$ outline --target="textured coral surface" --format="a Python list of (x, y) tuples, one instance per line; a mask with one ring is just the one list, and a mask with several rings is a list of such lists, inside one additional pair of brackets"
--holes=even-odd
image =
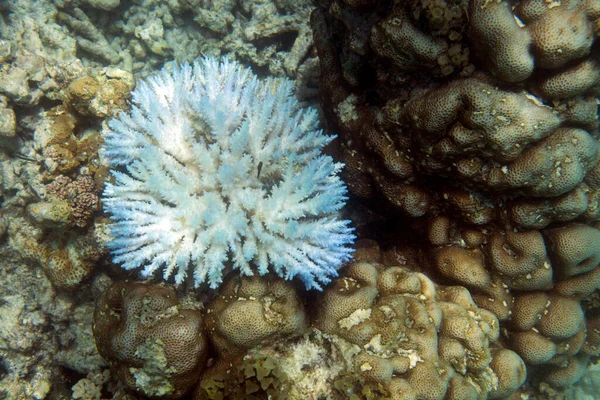
[[(496, 398), (543, 400), (600, 398), (597, 360), (600, 353), (600, 178), (598, 130), (600, 3), (596, 0), (315, 0), (0, 0), (0, 385), (0, 399), (119, 399), (171, 398), (190, 390), (183, 398), (273, 399)], [(194, 290), (190, 284), (154, 286), (112, 263), (104, 244), (110, 240), (109, 221), (99, 200), (110, 170), (101, 153), (103, 124), (131, 107), (130, 94), (146, 77), (200, 57), (226, 57), (252, 69), (253, 75), (291, 78), (302, 106), (315, 106), (320, 62), (321, 129), (338, 138), (324, 149), (345, 165), (341, 173), (352, 194), (347, 207), (358, 237), (374, 239), (378, 243), (362, 241), (353, 263), (320, 292), (308, 292), (294, 280), (282, 281), (278, 276), (225, 276), (222, 288)], [(97, 326), (112, 326), (110, 337), (125, 341), (109, 344), (101, 331), (95, 339), (104, 350), (96, 349), (92, 328), (94, 304), (105, 314)], [(208, 344), (202, 351), (182, 351), (177, 333), (199, 332), (190, 342)], [(159, 337), (151, 327), (188, 327)], [(254, 165), (253, 177), (263, 177), (270, 164)], [(117, 361), (112, 350), (136, 349)], [(107, 308), (107, 296), (126, 309)], [(176, 368), (193, 364), (191, 373)], [(172, 369), (172, 360), (184, 361)]]
[(525, 381), (526, 369), (524, 362), (515, 352), (501, 347), (500, 340), (500, 323), (493, 313), (477, 307), (467, 289), (455, 286), (438, 287), (423, 274), (411, 271), (416, 267), (410, 260), (405, 266), (383, 265), (359, 252), (356, 262), (350, 265), (343, 276), (325, 291), (314, 325), (326, 333), (335, 334), (360, 347), (360, 352), (354, 356), (354, 375), (345, 376), (344, 383), (363, 396), (374, 387), (381, 391), (382, 396), (405, 399), (448, 399), (503, 398), (515, 392)]
[(122, 282), (111, 286), (99, 300), (94, 313), (93, 332), (100, 355), (114, 367), (119, 378), (129, 387), (149, 397), (160, 397), (174, 399), (182, 397), (194, 383), (204, 368), (208, 353), (208, 345), (203, 326), (203, 317), (200, 311), (180, 303), (174, 290), (164, 286)]
[[(593, 1), (431, 1), (397, 2), (324, 0), (310, 18), (321, 63), (321, 99), (331, 127), (341, 135), (341, 158), (346, 164), (345, 175), (351, 192), (397, 231), (399, 225), (414, 233), (408, 242), (432, 263), (426, 273), (442, 282), (467, 286), (476, 305), (493, 313), (502, 325), (502, 340), (528, 363), (529, 385), (523, 388), (523, 395), (554, 396), (583, 377), (587, 364), (598, 355), (594, 327), (596, 308), (590, 303), (599, 285), (598, 175), (600, 156), (598, 140), (598, 3)], [(378, 227), (365, 225), (363, 230), (373, 237), (389, 238)]]
[(387, 264), (389, 257), (381, 253), (375, 242), (359, 243), (356, 258), (329, 287), (304, 304), (291, 283), (278, 281), (272, 277), (233, 277), (224, 284), (205, 310), (207, 334), (217, 353), (215, 363), (204, 371), (194, 394), (195, 399), (236, 399), (244, 397), (244, 392), (252, 398), (301, 399), (355, 399), (497, 399), (511, 396), (526, 379), (526, 365), (517, 353), (504, 347), (500, 335), (500, 322), (494, 314), (477, 306), (466, 288), (457, 286), (439, 286), (420, 272), (414, 272), (422, 261), (407, 252), (405, 265)]

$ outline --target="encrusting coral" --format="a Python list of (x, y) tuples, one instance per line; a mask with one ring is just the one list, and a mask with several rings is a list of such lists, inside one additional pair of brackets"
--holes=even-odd
[(102, 199), (105, 210), (115, 222), (111, 227), (112, 241), (107, 244), (114, 254), (114, 261), (127, 269), (143, 267), (145, 277), (162, 268), (165, 280), (173, 274), (177, 283), (182, 283), (191, 269), (196, 287), (207, 281), (213, 288), (219, 286), (227, 262), (247, 276), (256, 268), (261, 275), (270, 270), (287, 279), (297, 276), (309, 288), (318, 288), (337, 274), (337, 268), (350, 257), (354, 236), (347, 220), (338, 220), (337, 213), (344, 206), (346, 189), (338, 174), (343, 165), (320, 152), (333, 139), (317, 130), (317, 110), (300, 108), (292, 93), (291, 81), (275, 79), (259, 80), (249, 70), (236, 63), (208, 58), (174, 67), (172, 72), (164, 71), (138, 86), (133, 93), (133, 106), (131, 112), (109, 122), (105, 135), (104, 155), (113, 169), (113, 181), (106, 184)]
[[(594, 79), (563, 81), (565, 88), (577, 87), (577, 91), (565, 96), (538, 97), (537, 80), (528, 81), (528, 92), (519, 87), (513, 88), (476, 68), (475, 64), (479, 58), (489, 61), (497, 59), (509, 66), (501, 68), (520, 70), (518, 57), (531, 57), (524, 79), (532, 75), (536, 60), (560, 47), (566, 61), (593, 64), (596, 56), (590, 51), (596, 35), (588, 29), (595, 17), (592, 7), (579, 7), (580, 1), (570, 1), (559, 7), (541, 6), (540, 14), (562, 15), (561, 20), (571, 15), (584, 25), (575, 33), (581, 36), (581, 48), (570, 55), (561, 46), (557, 25), (540, 16), (535, 29), (548, 33), (538, 50), (530, 54), (529, 38), (521, 45), (494, 45), (493, 41), (505, 37), (517, 42), (521, 34), (529, 37), (529, 25), (519, 28), (507, 2), (472, 1), (466, 9), (453, 2), (438, 2), (444, 20), (452, 26), (451, 33), (434, 28), (420, 7), (421, 2), (390, 6), (378, 1), (362, 8), (331, 0), (313, 14), (315, 40), (322, 63), (322, 99), (333, 129), (340, 133), (350, 189), (361, 197), (375, 199), (378, 192), (403, 213), (412, 217), (439, 213), (452, 209), (462, 214), (468, 222), (480, 224), (502, 217), (495, 215), (500, 207), (491, 195), (510, 198), (509, 207), (524, 208), (527, 197), (552, 198), (582, 189), (592, 206), (595, 189), (580, 185), (598, 162), (598, 144), (594, 139), (597, 122)], [(443, 58), (426, 43), (444, 39), (441, 52), (449, 52), (453, 42), (478, 53), (467, 65), (447, 76), (438, 64)], [(549, 77), (564, 76), (563, 62), (547, 67)], [(415, 51), (433, 59), (428, 68), (423, 68), (422, 58), (410, 53)], [(577, 218), (570, 210), (565, 210), (554, 219)], [(429, 182), (428, 177), (448, 178), (449, 182), (432, 181), (432, 188), (420, 181)], [(352, 51), (340, 53), (340, 41), (346, 44)], [(508, 74), (515, 80), (520, 75), (514, 71)], [(388, 31), (384, 41), (377, 32)], [(356, 36), (360, 33), (365, 36), (359, 41)], [(521, 2), (520, 10), (529, 2)]]

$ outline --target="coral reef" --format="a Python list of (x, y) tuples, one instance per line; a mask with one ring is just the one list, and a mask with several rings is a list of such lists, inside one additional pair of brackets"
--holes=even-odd
[(357, 347), (334, 335), (327, 335), (313, 328), (300, 337), (282, 338), (274, 342), (267, 341), (247, 352), (244, 357), (229, 365), (224, 373), (211, 367), (205, 371), (192, 397), (197, 400), (212, 399), (298, 399), (338, 398), (334, 385), (340, 373), (350, 369), (351, 364), (350, 355), (359, 352)]
[[(94, 304), (94, 298), (104, 289), (103, 282), (106, 277), (99, 277), (95, 279), (92, 289), (72, 296), (64, 296), (58, 293), (46, 276), (23, 262), (21, 257), (4, 244), (0, 250), (3, 261), (0, 271), (1, 286), (0, 317), (0, 358), (2, 362), (2, 373), (0, 377), (0, 396), (9, 399), (33, 399), (56, 398), (69, 388), (63, 387), (65, 373), (85, 374), (93, 370), (99, 370), (106, 364), (96, 351), (91, 329)], [(7, 230), (12, 231), (16, 226), (9, 226)]]
[[(508, 91), (498, 88), (499, 82), (479, 72), (471, 72), (472, 77), (461, 77), (465, 71), (450, 80), (435, 68), (428, 74), (413, 71), (421, 65), (411, 57), (415, 65), (402, 66), (399, 60), (389, 68), (376, 49), (398, 47), (404, 40), (401, 34), (391, 35), (385, 45), (372, 43), (372, 53), (362, 48), (354, 53), (338, 53), (335, 42), (337, 35), (343, 35), (343, 43), (356, 41), (354, 32), (345, 27), (348, 21), (335, 19), (336, 13), (327, 14), (319, 11), (312, 16), (316, 42), (323, 64), (322, 82), (324, 106), (344, 140), (343, 158), (348, 166), (348, 176), (354, 177), (351, 189), (361, 197), (373, 199), (378, 191), (393, 205), (409, 216), (418, 217), (427, 214), (437, 215), (451, 209), (464, 215), (469, 223), (484, 224), (492, 219), (501, 220), (499, 203), (511, 199), (511, 215), (525, 220), (526, 197), (554, 198), (582, 188), (586, 176), (597, 163), (598, 144), (594, 137), (598, 124), (593, 94), (594, 86), (591, 81), (566, 103), (555, 97), (540, 98), (517, 87)], [(378, 23), (368, 19), (370, 12), (353, 22), (375, 25), (372, 30), (374, 36), (378, 26), (396, 18), (408, 25), (422, 23), (393, 14), (408, 12), (399, 5), (387, 11), (391, 14)], [(420, 182), (429, 176), (449, 179), (430, 188)], [(563, 215), (557, 215), (554, 220), (569, 220), (580, 216), (565, 208)], [(592, 197), (596, 190), (585, 182), (586, 196)], [(373, 105), (370, 96), (377, 96), (380, 107)], [(371, 80), (378, 83), (374, 86), (361, 87)], [(398, 50), (397, 58), (401, 58), (407, 49)], [(341, 27), (335, 33), (328, 25)], [(434, 33), (430, 33), (430, 40), (439, 37)], [(432, 52), (426, 45), (421, 51)], [(471, 8), (480, 9), (474, 1)], [(367, 51), (363, 59), (357, 57)], [(561, 8), (552, 8), (553, 13)]]
[(164, 286), (140, 283), (120, 282), (110, 287), (99, 300), (94, 313), (93, 333), (99, 353), (111, 366), (125, 385), (149, 397), (175, 399), (180, 398), (188, 392), (204, 368), (208, 356), (207, 341), (204, 332), (202, 313), (190, 304), (182, 304), (173, 289)]
[(68, 206), (69, 214), (69, 218), (75, 226), (81, 227), (85, 227), (90, 219), (99, 208), (99, 198), (95, 184), (92, 178), (88, 175), (78, 175), (75, 180), (62, 175), (60, 175), (50, 183), (46, 188), (49, 194), (55, 196)]
[(367, 244), (365, 251), (357, 251), (356, 261), (346, 269), (344, 275), (324, 291), (314, 325), (325, 333), (338, 335), (361, 349), (353, 358), (354, 369), (343, 379), (344, 385), (362, 398), (371, 398), (376, 392), (385, 397), (408, 399), (447, 399), (504, 398), (516, 391), (525, 382), (526, 372), (525, 364), (515, 352), (502, 348), (500, 340), (500, 323), (494, 314), (477, 306), (466, 288), (457, 286), (439, 287), (423, 274), (414, 271), (421, 268), (407, 254), (404, 266), (384, 265), (378, 263), (371, 245)]
[[(55, 9), (50, 2), (19, 1), (0, 4), (0, 105), (0, 253), (2, 257), (0, 296), (0, 348), (0, 397), (10, 399), (71, 398), (72, 379), (100, 374), (107, 366), (96, 350), (91, 329), (95, 297), (100, 294), (109, 278), (97, 269), (103, 249), (101, 237), (93, 222), (97, 218), (100, 174), (96, 174), (100, 166), (97, 151), (100, 145), (99, 119), (83, 118), (70, 103), (66, 90), (73, 81), (86, 75), (82, 62), (76, 58), (76, 44), (65, 29), (54, 22)], [(76, 182), (71, 186), (62, 188), (62, 196), (48, 192), (67, 181)], [(115, 105), (123, 104), (129, 93), (128, 88)]]
[[(101, 255), (98, 242), (92, 233), (81, 236), (71, 234), (65, 235), (55, 233), (43, 238), (43, 231), (33, 230), (33, 236), (31, 230), (22, 228), (11, 233), (11, 246), (25, 260), (42, 269), (48, 278), (57, 289), (71, 291), (78, 289), (83, 282), (92, 276), (95, 266)], [(14, 223), (21, 222), (15, 218)]]
[(66, 89), (66, 103), (83, 116), (91, 116), (99, 118), (112, 117), (116, 116), (121, 110), (126, 109), (126, 101), (129, 97), (129, 93), (133, 88), (133, 77), (127, 72), (114, 67), (110, 67), (102, 70), (100, 75), (93, 77), (87, 75), (73, 81)]
[[(598, 143), (598, 8), (595, 2), (573, 0), (554, 3), (535, 1), (419, 1), (402, 3), (324, 0), (310, 17), (321, 64), (321, 101), (332, 129), (341, 135), (341, 154), (350, 191), (376, 213), (415, 232), (409, 243), (422, 251), (428, 266), (419, 269), (442, 283), (465, 285), (477, 306), (493, 313), (500, 321), (505, 343), (527, 362), (531, 387), (521, 394), (535, 396), (542, 386), (559, 392), (581, 379), (591, 357), (599, 355), (593, 328), (595, 308), (584, 309), (599, 284), (598, 174), (600, 151)], [(378, 229), (365, 224), (365, 233)]]
[[(312, 46), (311, 28), (307, 23), (311, 9), (311, 2), (307, 0), (296, 1), (282, 0), (241, 1), (225, 0), (210, 1), (202, 0), (175, 0), (171, 1), (147, 0), (131, 3), (114, 0), (44, 0), (40, 1), (19, 0), (3, 5), (4, 15), (11, 15), (10, 20), (2, 21), (0, 28), (3, 39), (0, 55), (18, 53), (17, 45), (40, 56), (51, 66), (52, 74), (59, 73), (63, 63), (77, 62), (92, 70), (98, 70), (109, 64), (145, 77), (170, 60), (191, 61), (201, 56), (226, 56), (252, 66), (266, 75), (288, 76), (306, 83), (307, 95), (314, 95), (316, 59)], [(25, 89), (18, 80), (13, 87)], [(45, 89), (33, 93), (44, 95)], [(20, 91), (30, 97), (26, 90)]]
[(355, 261), (342, 271), (343, 275), (311, 300), (315, 305), (308, 314), (311, 320), (308, 332), (304, 309), (290, 283), (275, 280), (271, 277), (234, 277), (227, 281), (206, 309), (208, 337), (215, 346), (217, 354), (215, 364), (204, 371), (194, 394), (196, 399), (270, 398), (308, 399), (329, 398), (460, 399), (505, 398), (516, 392), (526, 380), (526, 365), (516, 352), (503, 347), (498, 318), (490, 312), (478, 307), (464, 287), (437, 285), (423, 274), (414, 271), (421, 261), (405, 251), (405, 265), (388, 264), (389, 255), (381, 254), (377, 245), (369, 241), (359, 242)]
[(251, 349), (265, 342), (300, 334), (306, 330), (308, 322), (302, 301), (293, 285), (272, 275), (245, 277), (233, 273), (221, 286), (216, 297), (206, 307), (206, 330), (219, 358), (229, 361), (246, 353)]
[[(433, 398), (590, 399), (598, 397), (598, 357), (600, 353), (600, 179), (598, 129), (600, 7), (597, 0), (418, 0), (407, 2), (376, 0), (138, 0), (17, 0), (0, 3), (0, 319), (0, 399), (135, 399), (176, 396), (193, 388), (192, 398), (305, 399), (409, 398), (416, 395)], [(321, 102), (331, 132), (341, 137), (325, 149), (347, 165), (342, 171), (354, 196), (346, 207), (360, 238), (375, 238), (382, 251), (364, 242), (355, 259), (324, 292), (310, 292), (273, 274), (225, 277), (221, 290), (188, 290), (190, 285), (156, 287), (145, 283), (119, 283), (107, 292), (113, 281), (134, 278), (104, 256), (110, 222), (99, 209), (99, 197), (109, 176), (106, 160), (97, 153), (103, 142), (102, 125), (130, 107), (129, 97), (135, 83), (165, 67), (172, 73), (184, 61), (202, 56), (236, 60), (261, 77), (274, 76), (295, 79), (295, 96), (314, 107), (319, 61), (321, 65)], [(114, 288), (127, 288), (173, 306), (142, 320), (155, 326), (174, 322), (172, 312), (191, 312), (188, 322), (204, 319), (205, 346), (193, 377), (173, 375), (162, 339), (135, 342), (134, 364), (112, 358), (112, 343), (104, 345), (113, 375), (96, 348), (92, 328), (94, 302), (108, 294), (125, 304)], [(103, 319), (113, 327), (124, 327), (132, 344), (145, 329), (135, 315), (127, 320)], [(196, 358), (177, 346), (171, 346), (186, 362)], [(255, 165), (254, 176), (263, 178), (268, 164)], [(395, 321), (385, 317), (408, 310), (406, 318)], [(313, 7), (314, 44), (308, 19)]]
[(216, 296), (205, 308), (207, 335), (216, 353), (212, 366), (203, 372), (193, 397), (198, 399), (231, 398), (240, 398), (258, 391), (280, 398), (287, 396), (289, 385), (283, 385), (287, 379), (278, 367), (274, 357), (258, 354), (250, 360), (249, 355), (252, 350), (263, 345), (287, 341), (302, 334), (307, 330), (309, 322), (302, 299), (292, 283), (284, 281), (273, 275), (245, 277), (232, 273), (221, 286)]
[[(103, 242), (96, 234), (93, 221), (99, 210), (99, 198), (106, 168), (99, 163), (98, 151), (103, 140), (99, 130), (88, 128), (84, 116), (76, 111), (71, 101), (77, 101), (80, 108), (89, 103), (88, 109), (95, 109), (94, 97), (87, 98), (88, 103), (64, 93), (63, 103), (39, 114), (35, 121), (32, 140), (24, 143), (20, 148), (21, 159), (15, 162), (3, 164), (3, 178), (4, 208), (7, 214), (14, 213), (14, 219), (25, 226), (30, 222), (38, 228), (24, 234), (15, 230), (10, 239), (11, 246), (25, 259), (43, 269), (57, 288), (73, 290), (93, 274), (94, 266), (104, 251)], [(113, 114), (129, 95), (121, 92), (121, 96), (111, 99)], [(116, 78), (108, 80), (126, 87), (132, 83), (125, 78)], [(22, 221), (23, 207), (29, 219), (26, 224)], [(68, 93), (72, 92), (68, 85)]]
[(127, 270), (143, 267), (143, 276), (164, 268), (163, 279), (174, 275), (175, 283), (182, 283), (191, 269), (195, 287), (205, 282), (215, 289), (221, 282), (226, 262), (248, 276), (255, 268), (261, 275), (270, 270), (287, 279), (298, 276), (308, 288), (319, 288), (337, 274), (336, 269), (350, 257), (354, 236), (347, 220), (338, 220), (338, 213), (345, 203), (346, 187), (337, 175), (343, 166), (321, 152), (332, 139), (318, 130), (317, 110), (300, 108), (292, 93), (292, 82), (284, 80), (272, 79), (261, 81), (247, 69), (236, 63), (207, 58), (166, 71), (141, 84), (133, 93), (133, 106), (130, 114), (111, 120), (105, 133), (104, 155), (112, 169), (113, 182), (108, 182), (103, 193), (104, 208), (115, 222), (111, 227), (112, 241), (107, 245), (115, 256), (113, 260)]
[[(181, 0), (165, 2), (154, 0), (146, 0), (135, 3), (125, 3), (113, 0), (90, 0), (64, 1), (54, 1), (57, 7), (55, 19), (67, 28), (87, 63), (92, 66), (102, 63), (109, 63), (144, 76), (149, 74), (168, 60), (191, 61), (201, 56), (221, 57), (226, 56), (252, 66), (268, 75), (287, 76), (309, 82), (314, 80), (313, 71), (317, 61), (311, 51), (312, 40), (310, 27), (307, 23), (311, 9), (309, 1), (294, 2), (285, 0), (238, 1), (226, 0), (213, 1), (195, 0)], [(119, 13), (113, 12), (117, 6)]]
[[(200, 55), (226, 53), (253, 65), (257, 72), (294, 76), (308, 82), (308, 93), (314, 89), (315, 54), (309, 52), (312, 40), (310, 28), (306, 23), (310, 9), (307, 2), (243, 2), (239, 8), (227, 2), (149, 1), (127, 5), (129, 9), (114, 13), (124, 2), (98, 0), (66, 2), (18, 0), (0, 3), (0, 199), (2, 210), (0, 217), (0, 251), (3, 256), (1, 301), (2, 310), (0, 398), (99, 398), (111, 394), (117, 398), (132, 398), (102, 372), (104, 364), (90, 341), (91, 314), (88, 308), (99, 291), (88, 288), (107, 278), (100, 270), (119, 276), (121, 272), (106, 264), (101, 257), (107, 237), (106, 221), (98, 216), (98, 197), (108, 170), (96, 153), (102, 142), (100, 127), (103, 118), (116, 116), (126, 105), (134, 81), (130, 71), (144, 76), (172, 58), (174, 50), (181, 59), (193, 59)], [(220, 25), (213, 23), (215, 17), (225, 22), (220, 33), (209, 30)], [(149, 9), (154, 10), (154, 24), (145, 18)], [(116, 61), (110, 66), (102, 65), (103, 60)], [(188, 19), (191, 10), (198, 22)]]

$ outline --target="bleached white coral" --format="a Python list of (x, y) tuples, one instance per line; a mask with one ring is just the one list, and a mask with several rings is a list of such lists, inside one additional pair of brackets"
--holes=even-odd
[(262, 275), (270, 270), (287, 279), (297, 276), (310, 288), (318, 288), (337, 274), (337, 268), (350, 258), (354, 236), (347, 220), (338, 220), (337, 214), (346, 201), (346, 188), (338, 174), (343, 165), (322, 154), (322, 148), (333, 139), (318, 130), (317, 110), (300, 108), (293, 95), (293, 85), (290, 80), (276, 79), (259, 80), (250, 70), (234, 62), (208, 58), (174, 67), (171, 72), (165, 70), (140, 84), (134, 92), (131, 112), (109, 122), (105, 135), (104, 155), (113, 169), (114, 183), (107, 183), (103, 195), (104, 208), (115, 222), (111, 228), (113, 238), (109, 245), (114, 255), (114, 261), (127, 269), (142, 267), (145, 277), (163, 267), (165, 280), (174, 274), (177, 284), (184, 280), (191, 266), (196, 286), (206, 281), (214, 288), (222, 281), (223, 270), (228, 264), (249, 276), (255, 268)]

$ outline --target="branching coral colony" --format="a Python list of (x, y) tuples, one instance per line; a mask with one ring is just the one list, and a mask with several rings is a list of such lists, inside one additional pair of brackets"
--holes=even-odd
[(174, 275), (175, 282), (182, 283), (191, 267), (196, 287), (206, 281), (214, 288), (220, 284), (225, 266), (229, 264), (247, 275), (253, 274), (252, 264), (262, 276), (270, 270), (287, 279), (298, 276), (308, 288), (318, 289), (336, 275), (338, 267), (350, 258), (355, 237), (348, 221), (338, 219), (337, 214), (346, 201), (346, 188), (338, 175), (343, 165), (322, 154), (322, 148), (334, 138), (319, 131), (316, 109), (301, 109), (293, 96), (293, 84), (290, 80), (276, 79), (259, 80), (250, 70), (234, 62), (207, 58), (173, 67), (172, 71), (164, 70), (139, 85), (133, 92), (131, 112), (110, 121), (105, 133), (104, 155), (112, 169), (113, 182), (107, 184), (103, 194), (104, 207), (115, 223), (111, 226), (112, 240), (108, 245), (114, 256), (114, 261), (129, 270), (142, 267), (145, 277), (162, 268), (165, 280)]

